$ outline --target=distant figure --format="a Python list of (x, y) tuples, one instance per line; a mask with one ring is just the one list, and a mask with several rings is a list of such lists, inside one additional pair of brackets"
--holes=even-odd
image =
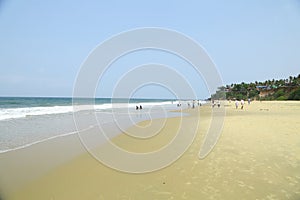
[(193, 101), (192, 103), (192, 107), (194, 110), (195, 106), (195, 101)]
[(251, 101), (250, 97), (249, 99), (248, 97), (248, 105), (250, 105)]
[(235, 102), (236, 109), (238, 109), (239, 103), (238, 99), (237, 101), (236, 99)]
[(241, 109), (243, 109), (245, 103), (243, 99), (241, 101)]
[(212, 100), (212, 108), (214, 108), (215, 104), (214, 100)]
[(141, 104), (139, 108), (141, 111), (143, 108)]
[(136, 106), (136, 110), (140, 109), (138, 108), (140, 107)]
[(187, 103), (188, 107), (189, 109), (190, 107), (191, 106), (189, 102)]
[(220, 107), (220, 101), (218, 99), (217, 105), (219, 109)]

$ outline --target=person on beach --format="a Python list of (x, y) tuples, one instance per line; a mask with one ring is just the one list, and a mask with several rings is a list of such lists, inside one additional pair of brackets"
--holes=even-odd
[(239, 103), (237, 99), (236, 98), (235, 103), (236, 109), (238, 109)]
[(251, 101), (250, 97), (249, 99), (248, 97), (248, 105), (250, 105)]
[(139, 108), (141, 111), (143, 108), (141, 104)]
[(213, 109), (215, 105), (215, 101), (213, 100), (212, 100), (212, 107)]
[(220, 100), (218, 100), (217, 105), (219, 109), (220, 107)]
[(139, 108), (136, 104), (136, 110), (140, 109)]
[(244, 105), (244, 100), (242, 98), (241, 103), (241, 109), (243, 109)]

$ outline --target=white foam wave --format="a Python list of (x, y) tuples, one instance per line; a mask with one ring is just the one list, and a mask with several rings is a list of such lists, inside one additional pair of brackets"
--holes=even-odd
[(13, 108), (0, 108), (0, 121), (3, 120), (15, 119), (20, 118), (24, 118), (30, 116), (46, 115), (57, 114), (69, 113), (86, 110), (102, 110), (116, 108), (135, 108), (136, 105), (142, 105), (145, 107), (149, 107), (161, 105), (162, 106), (169, 104), (172, 104), (171, 100), (170, 102), (153, 102), (131, 103), (116, 103), (110, 104), (110, 103), (94, 105), (74, 105), (74, 108), (72, 105), (68, 106), (63, 106), (41, 107), (35, 107)]
[(18, 108), (14, 108), (0, 109), (0, 120), (10, 119), (21, 118), (28, 116), (40, 115), (53, 114), (58, 114), (72, 112), (73, 110), (72, 106), (54, 106), (52, 107), (32, 107)]

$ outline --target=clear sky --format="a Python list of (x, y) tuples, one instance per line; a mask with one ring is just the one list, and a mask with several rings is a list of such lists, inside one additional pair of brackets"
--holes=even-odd
[[(286, 78), (291, 75), (296, 75), (300, 73), (300, 0), (290, 0), (214, 1), (161, 1), (157, 0), (147, 1), (70, 1), (65, 0), (57, 1), (42, 1), (0, 0), (0, 96), (71, 96), (75, 79), (82, 63), (92, 49), (111, 36), (127, 30), (142, 27), (158, 27), (172, 29), (187, 35), (192, 38), (204, 47), (216, 65), (225, 84), (277, 78)], [(193, 72), (184, 68), (183, 72), (190, 81), (200, 98), (206, 98), (208, 94), (202, 82), (193, 77)], [(168, 97), (166, 90), (154, 89), (150, 86), (143, 91), (137, 92), (137, 96), (144, 97)], [(104, 90), (99, 92), (99, 96), (110, 96), (111, 85), (114, 80), (113, 75), (122, 72), (118, 66), (112, 68), (111, 77), (107, 74), (106, 86)], [(137, 55), (139, 57), (129, 56), (127, 60), (131, 58), (130, 65), (151, 62), (147, 56)], [(165, 62), (181, 66), (185, 63), (175, 62), (177, 58), (168, 58), (169, 55), (160, 54), (153, 60), (160, 61), (163, 57)], [(157, 52), (151, 54), (154, 58)]]

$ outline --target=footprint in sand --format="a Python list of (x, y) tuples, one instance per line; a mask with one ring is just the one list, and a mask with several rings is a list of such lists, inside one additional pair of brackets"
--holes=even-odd
[(289, 182), (289, 184), (293, 186), (298, 184), (298, 182), (295, 178), (288, 176), (286, 176), (286, 178)]
[(248, 186), (249, 189), (253, 190), (256, 189), (252, 186)]
[(267, 197), (267, 199), (271, 200), (278, 199), (277, 197), (276, 199), (276, 195), (272, 194), (269, 194)]
[(239, 186), (241, 187), (245, 187), (246, 186), (244, 182), (242, 181), (237, 181)]

